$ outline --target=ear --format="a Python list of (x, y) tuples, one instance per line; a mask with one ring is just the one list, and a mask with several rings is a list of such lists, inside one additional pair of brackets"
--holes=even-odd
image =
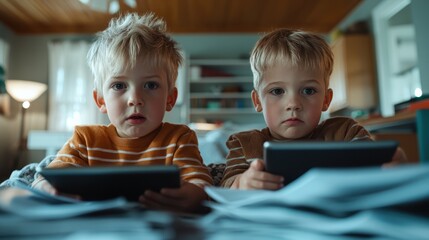
[(101, 113), (107, 113), (107, 108), (106, 110), (105, 102), (103, 97), (98, 96), (98, 94), (96, 90), (93, 90), (93, 98), (95, 102)]
[(330, 88), (326, 90), (326, 93), (324, 99), (322, 111), (324, 111), (328, 110), (329, 107), (333, 97), (333, 92), (331, 88)]
[(178, 94), (178, 91), (176, 87), (174, 87), (169, 95), (168, 94), (166, 105), (166, 111), (171, 111), (173, 108), (176, 102)]
[(261, 112), (263, 109), (262, 110), (262, 105), (259, 99), (259, 98), (258, 94), (256, 90), (252, 90), (251, 95), (252, 100), (254, 107), (257, 112)]

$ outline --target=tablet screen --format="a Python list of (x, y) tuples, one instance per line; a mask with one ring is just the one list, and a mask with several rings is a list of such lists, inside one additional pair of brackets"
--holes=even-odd
[(175, 188), (180, 187), (180, 171), (178, 167), (174, 165), (164, 166), (166, 165), (158, 165), (156, 166), (131, 166), (97, 167), (59, 168), (48, 168), (38, 169), (38, 172), (60, 192), (68, 194), (77, 195), (81, 196), (83, 200), (102, 200), (120, 197), (124, 197), (131, 201), (137, 201), (139, 196), (147, 189), (157, 191), (163, 188)]
[(357, 167), (380, 166), (384, 163), (390, 162), (398, 145), (396, 141), (357, 141), (353, 142), (264, 142), (264, 159), (267, 172), (283, 176), (285, 185), (290, 183), (310, 169), (315, 167), (334, 168)]

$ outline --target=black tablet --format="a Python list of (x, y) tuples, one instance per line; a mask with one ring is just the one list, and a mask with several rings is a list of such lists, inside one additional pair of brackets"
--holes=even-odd
[(320, 168), (336, 168), (359, 167), (380, 166), (384, 163), (390, 162), (398, 145), (397, 141), (357, 141), (353, 142), (264, 142), (264, 159), (266, 167), (266, 171), (274, 174), (283, 176), (285, 185), (293, 181), (310, 169), (315, 167)]
[(157, 191), (163, 188), (176, 188), (180, 187), (180, 171), (178, 167), (174, 165), (158, 165), (156, 166), (126, 166), (104, 167), (53, 168), (48, 168), (38, 169), (38, 172), (60, 192), (69, 194), (82, 196), (82, 200), (102, 200), (120, 197), (124, 197), (131, 201), (137, 201), (139, 196), (147, 189)]

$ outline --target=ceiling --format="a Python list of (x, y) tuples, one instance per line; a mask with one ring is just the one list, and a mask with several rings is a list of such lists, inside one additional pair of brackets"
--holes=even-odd
[[(299, 28), (304, 30), (322, 33), (328, 33), (359, 4), (362, 0), (137, 0), (137, 6), (133, 9), (120, 0), (121, 12), (136, 12), (141, 13), (152, 11), (166, 20), (168, 31), (174, 33), (253, 33), (266, 32), (280, 27)], [(0, 22), (16, 34), (56, 34), (79, 33), (93, 33), (105, 29), (111, 17), (117, 16), (91, 10), (88, 6), (77, 0), (0, 0)]]

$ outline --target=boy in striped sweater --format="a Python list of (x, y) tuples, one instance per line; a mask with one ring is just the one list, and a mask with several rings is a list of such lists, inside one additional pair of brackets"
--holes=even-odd
[[(258, 41), (251, 54), (250, 61), (254, 79), (254, 89), (251, 94), (252, 100), (256, 111), (263, 113), (267, 128), (236, 133), (231, 136), (226, 143), (229, 149), (226, 166), (221, 186), (240, 189), (264, 189), (275, 190), (284, 186), (282, 177), (264, 171), (263, 152), (263, 142), (268, 141), (304, 141), (308, 140), (317, 141), (372, 141), (371, 135), (364, 128), (351, 118), (341, 117), (336, 117), (320, 122), (321, 113), (329, 108), (333, 95), (332, 89), (329, 88), (329, 80), (333, 67), (333, 54), (329, 46), (324, 39), (313, 33), (284, 29), (280, 29), (267, 34)], [(404, 151), (398, 148), (390, 164), (394, 164), (407, 161)]]
[[(73, 135), (58, 153), (48, 168), (101, 166), (150, 165), (178, 165), (181, 171), (182, 185), (177, 189), (163, 189), (159, 192), (149, 191), (143, 192), (139, 200), (147, 207), (191, 212), (197, 210), (200, 204), (207, 196), (203, 188), (207, 185), (212, 185), (212, 179), (200, 155), (196, 134), (186, 126), (163, 122), (165, 111), (171, 111), (176, 101), (178, 92), (175, 83), (182, 59), (176, 42), (167, 35), (164, 21), (151, 14), (140, 16), (136, 14), (130, 14), (112, 20), (107, 29), (100, 33), (88, 52), (88, 62), (94, 76), (95, 86), (93, 93), (94, 101), (101, 112), (107, 114), (111, 123), (108, 125), (76, 126)], [(42, 177), (33, 182), (33, 187), (57, 194), (56, 190)]]

